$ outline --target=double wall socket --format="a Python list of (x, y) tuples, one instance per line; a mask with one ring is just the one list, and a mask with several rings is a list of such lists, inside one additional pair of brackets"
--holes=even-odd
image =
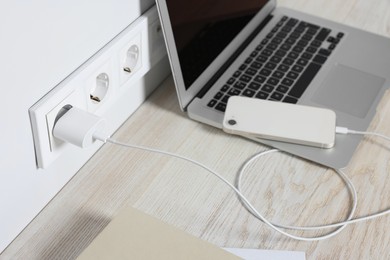
[[(125, 93), (132, 90), (133, 83), (139, 80), (158, 62), (166, 55), (165, 47), (155, 6), (139, 18), (79, 68), (33, 106), (29, 110), (34, 139), (36, 158), (38, 168), (47, 168), (60, 156), (68, 152), (70, 144), (65, 143), (55, 138), (52, 133), (56, 118), (61, 108), (68, 104), (98, 115), (104, 115), (107, 110), (115, 106), (117, 100)], [(116, 129), (108, 129), (112, 132)]]

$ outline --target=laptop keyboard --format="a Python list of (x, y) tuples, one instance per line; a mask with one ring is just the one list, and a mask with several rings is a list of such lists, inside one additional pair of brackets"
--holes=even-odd
[(312, 80), (342, 39), (344, 35), (341, 31), (332, 37), (330, 29), (322, 27), (285, 16), (283, 16), (276, 26), (272, 30), (261, 42), (232, 76), (222, 87), (216, 95), (209, 101), (208, 106), (220, 111), (225, 112), (227, 103), (230, 96), (238, 95), (263, 99), (292, 103), (296, 103)]

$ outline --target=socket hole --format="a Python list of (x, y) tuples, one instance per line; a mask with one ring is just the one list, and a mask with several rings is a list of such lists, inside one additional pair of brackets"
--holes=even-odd
[(59, 111), (54, 121), (54, 125), (56, 125), (57, 121), (70, 110), (73, 106), (69, 104), (68, 104), (64, 106), (59, 110)]
[(90, 94), (90, 99), (95, 103), (100, 103), (104, 98), (107, 93), (109, 86), (109, 76), (105, 73), (100, 73), (96, 78), (96, 82), (95, 86), (92, 90)]
[(128, 73), (132, 73), (134, 70), (137, 64), (139, 56), (139, 50), (138, 46), (134, 44), (127, 50), (126, 55), (126, 59), (123, 68), (124, 72)]

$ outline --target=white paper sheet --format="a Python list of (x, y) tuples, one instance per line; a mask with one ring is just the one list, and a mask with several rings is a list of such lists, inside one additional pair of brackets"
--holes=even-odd
[(305, 260), (305, 252), (295, 251), (290, 251), (268, 250), (252, 249), (232, 248), (222, 248), (229, 252), (238, 256), (246, 260), (260, 260), (258, 259), (265, 260)]

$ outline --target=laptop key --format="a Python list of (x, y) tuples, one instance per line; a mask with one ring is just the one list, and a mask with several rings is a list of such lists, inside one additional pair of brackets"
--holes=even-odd
[(305, 27), (303, 27), (299, 26), (295, 28), (292, 34), (297, 34), (298, 36), (298, 37), (305, 31)]
[(272, 32), (270, 33), (265, 37), (268, 39), (270, 39), (274, 37), (274, 34)]
[(290, 52), (287, 56), (292, 59), (295, 59), (299, 57), (299, 56), (300, 55), (295, 52)]
[(306, 51), (313, 54), (314, 53), (316, 53), (318, 48), (311, 46), (310, 46), (306, 48)]
[(282, 93), (286, 93), (289, 89), (287, 86), (281, 85), (277, 87), (277, 91), (278, 91)]
[(269, 95), (268, 93), (260, 91), (260, 92), (257, 93), (255, 97), (261, 99), (267, 99)]
[(223, 95), (223, 93), (222, 92), (218, 92), (214, 97), (214, 99), (219, 100)]
[(286, 78), (282, 80), (282, 84), (286, 85), (287, 86), (291, 86), (292, 85), (294, 81), (292, 79)]
[(274, 85), (277, 85), (279, 82), (279, 80), (275, 78), (272, 78), (272, 77), (268, 79), (267, 82), (268, 84), (276, 86)]
[(226, 92), (229, 88), (229, 86), (228, 85), (224, 85), (221, 89), (222, 92)]
[(332, 52), (327, 49), (321, 48), (318, 53), (325, 56), (329, 56), (331, 53)]
[(285, 21), (279, 21), (276, 26), (276, 27), (280, 27), (283, 26), (284, 22)]
[(272, 92), (274, 90), (274, 86), (272, 86), (267, 84), (263, 86), (261, 90), (268, 93)]
[(292, 71), (299, 73), (303, 71), (304, 67), (298, 65), (294, 65), (292, 68)]
[(295, 79), (299, 76), (299, 74), (295, 72), (291, 71), (287, 74), (287, 76), (288, 78)]
[(292, 104), (296, 104), (298, 100), (295, 98), (288, 96), (286, 96), (283, 100), (282, 102), (290, 103)]
[(218, 105), (214, 108), (222, 112), (225, 112), (226, 110), (226, 104), (222, 103), (218, 103)]
[(322, 44), (322, 42), (317, 40), (313, 40), (310, 44), (311, 46), (316, 47), (320, 47)]
[(300, 53), (305, 49), (301, 46), (295, 46), (293, 49), (294, 52)]
[(282, 50), (278, 50), (275, 52), (275, 56), (276, 55), (280, 57), (284, 57), (287, 53), (287, 52)]
[(300, 40), (297, 42), (297, 46), (306, 47), (307, 46), (309, 42), (306, 40)]
[(255, 91), (248, 89), (246, 89), (242, 94), (243, 96), (252, 97), (255, 95)]
[(247, 66), (244, 64), (242, 64), (239, 68), (239, 70), (243, 71), (244, 70), (245, 70)]
[(306, 33), (306, 34), (302, 36), (302, 39), (309, 42), (312, 40), (313, 36), (313, 35)]
[(288, 37), (290, 38), (286, 39), (285, 43), (290, 45), (294, 45), (295, 44), (297, 39), (292, 37)]
[(230, 98), (230, 95), (226, 95), (222, 98), (221, 102), (226, 103), (227, 103), (229, 98)]
[(276, 38), (274, 38), (270, 41), (275, 44), (279, 44), (283, 42), (283, 39), (275, 37)]
[(286, 24), (286, 25), (290, 26), (294, 26), (300, 21), (294, 18), (290, 18)]
[(251, 82), (248, 87), (249, 88), (253, 90), (256, 90), (260, 89), (261, 85), (261, 84), (255, 82)]
[(303, 66), (307, 65), (308, 61), (309, 60), (303, 59), (299, 59), (297, 62), (298, 65)]
[(318, 34), (315, 39), (320, 41), (324, 41), (328, 36), (330, 34), (331, 30), (326, 28), (322, 28)]
[(246, 64), (247, 64), (251, 63), (253, 59), (248, 57), (244, 62)]
[(316, 55), (313, 60), (313, 62), (318, 62), (316, 63), (324, 64), (327, 59), (327, 57), (320, 55)]
[(289, 70), (289, 66), (282, 64), (278, 67), (278, 71), (279, 70), (283, 72), (287, 72)]
[(251, 81), (251, 77), (247, 75), (242, 75), (240, 78), (240, 79), (242, 82), (246, 82), (246, 83), (250, 81)]
[(254, 62), (249, 66), (256, 70), (260, 69), (262, 66), (262, 64), (258, 62)]
[(236, 71), (233, 75), (233, 77), (237, 77), (236, 78), (240, 76), (241, 72), (240, 71)]
[(334, 44), (330, 44), (328, 48), (330, 51), (334, 50), (336, 48), (336, 44), (332, 43)]
[(340, 32), (337, 34), (337, 38), (341, 39), (344, 35), (344, 33)]
[(283, 78), (285, 74), (284, 73), (279, 71), (275, 71), (272, 75), (274, 77), (278, 79), (279, 79)]
[(256, 60), (257, 61), (261, 63), (263, 63), (267, 61), (267, 57), (265, 56), (260, 55), (260, 56), (257, 57)]
[(306, 89), (317, 73), (320, 69), (321, 67), (322, 66), (314, 63), (310, 63), (306, 69), (305, 69), (300, 78), (296, 81), (294, 85), (288, 94), (293, 97), (298, 98), (300, 98), (303, 93)]
[(331, 36), (327, 38), (327, 41), (331, 43), (335, 43), (336, 40), (337, 39), (332, 36)]
[(253, 51), (250, 55), (250, 57), (254, 58), (255, 57), (259, 54), (258, 53), (257, 51)]
[(217, 102), (216, 100), (212, 100), (206, 105), (209, 107), (214, 107)]
[(261, 42), (262, 45), (266, 45), (268, 43), (269, 39), (263, 39)]
[(243, 89), (246, 87), (246, 84), (242, 82), (238, 81), (234, 86), (234, 88), (242, 90)]
[(269, 76), (271, 74), (271, 70), (267, 69), (262, 69), (259, 74), (265, 76)]
[(284, 43), (286, 44), (282, 44), (280, 48), (281, 50), (288, 51), (290, 50), (292, 46), (290, 44)]
[(271, 96), (271, 98), (277, 101), (280, 101), (283, 97), (284, 95), (280, 93), (276, 92), (274, 92)]
[(258, 51), (262, 50), (264, 46), (264, 45), (261, 44), (257, 46), (255, 50)]
[(266, 49), (262, 51), (261, 54), (268, 57), (272, 55), (273, 52), (269, 49)]
[(260, 75), (261, 76), (256, 76), (254, 79), (254, 81), (261, 83), (264, 83), (266, 79), (265, 77)]
[(306, 23), (306, 27), (312, 28), (316, 30), (320, 29), (320, 26), (309, 23), (306, 22), (305, 25)]
[(233, 78), (230, 78), (227, 82), (227, 84), (231, 85), (232, 84), (235, 82), (235, 78), (231, 77)]
[(249, 68), (245, 71), (245, 75), (246, 74), (250, 76), (252, 76), (256, 74), (257, 72), (257, 70), (250, 68)]
[(275, 63), (269, 62), (265, 65), (266, 70), (267, 69), (272, 70), (277, 66)]
[(299, 38), (300, 38), (300, 35), (302, 35), (297, 32), (294, 32), (289, 35), (289, 37), (295, 41)]
[(290, 66), (293, 64), (294, 64), (294, 59), (289, 58), (285, 58), (283, 61), (283, 64)]
[(270, 61), (274, 63), (279, 63), (280, 62), (282, 58), (278, 56), (275, 56), (271, 57)]
[(305, 59), (310, 60), (313, 56), (313, 54), (306, 52), (304, 52), (301, 57)]
[(317, 33), (318, 29), (317, 27), (317, 29), (315, 28), (310, 27), (307, 31), (308, 34), (315, 35)]
[(276, 37), (278, 37), (283, 39), (287, 37), (287, 33), (283, 32), (278, 32), (276, 35)]
[(271, 50), (276, 50), (278, 47), (278, 45), (274, 43), (271, 43), (267, 45), (267, 48)]
[(286, 25), (287, 26), (282, 27), (281, 31), (287, 33), (291, 32), (291, 31), (293, 27)]

